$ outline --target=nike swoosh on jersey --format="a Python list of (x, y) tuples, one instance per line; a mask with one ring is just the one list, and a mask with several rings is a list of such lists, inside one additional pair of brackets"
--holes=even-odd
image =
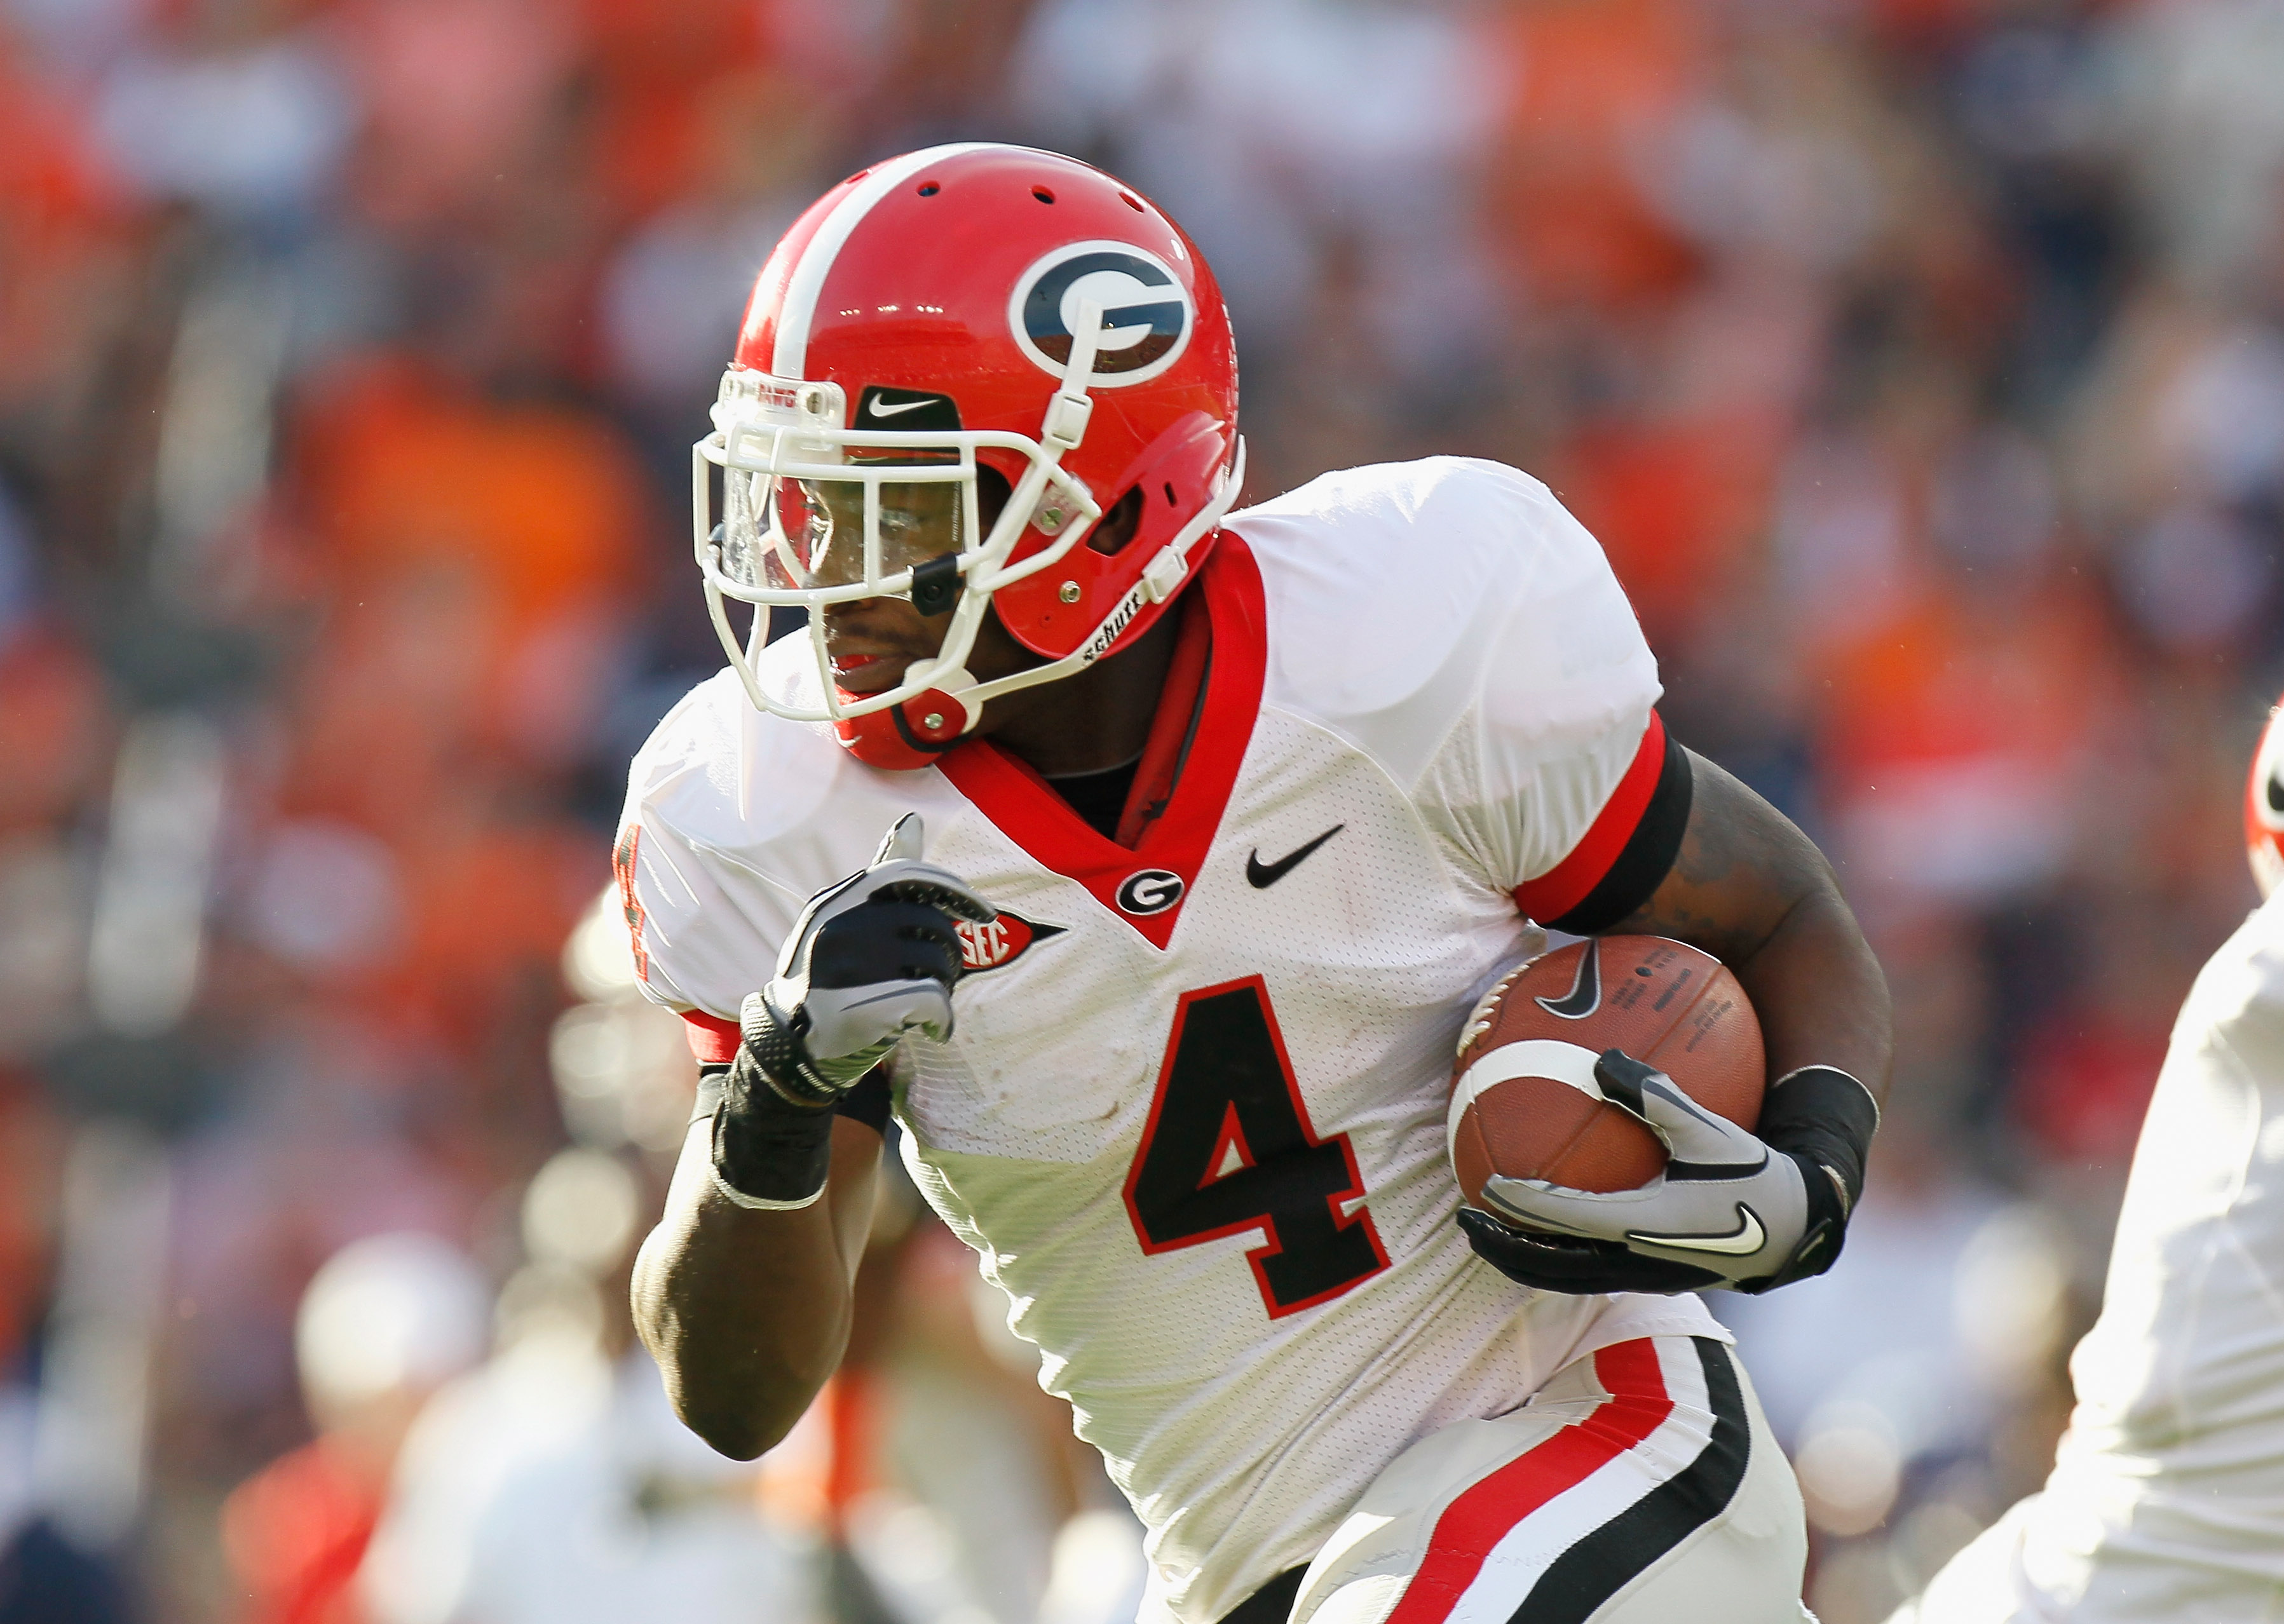
[(935, 396), (900, 402), (891, 403), (876, 399), (869, 406), (869, 414), (875, 418), (890, 417), (936, 403)]
[(1334, 825), (1287, 855), (1271, 863), (1263, 864), (1259, 858), (1257, 848), (1249, 854), (1247, 863), (1247, 878), (1254, 888), (1266, 888), (1274, 884), (1346, 827), (1344, 823)]
[(1748, 1255), (1760, 1250), (1766, 1243), (1766, 1234), (1756, 1215), (1748, 1205), (1737, 1203), (1738, 1228), (1728, 1235), (1660, 1235), (1629, 1230), (1628, 1240), (1669, 1248), (1736, 1256)]

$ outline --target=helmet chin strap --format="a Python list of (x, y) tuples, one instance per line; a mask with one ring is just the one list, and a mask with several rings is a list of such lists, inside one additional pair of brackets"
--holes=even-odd
[(930, 766), (939, 755), (956, 746), (980, 720), (980, 707), (966, 701), (977, 683), (972, 675), (957, 666), (937, 670), (932, 661), (917, 664), (918, 677), (931, 685), (916, 696), (883, 709), (839, 720), (833, 726), (841, 744), (870, 765), (893, 770), (913, 770)]
[(962, 666), (922, 668), (922, 678), (931, 684), (926, 691), (896, 706), (839, 721), (834, 726), (841, 740), (869, 764), (896, 771), (925, 768), (976, 729), (988, 699), (1076, 673), (1103, 656), (1144, 607), (1167, 599), (1190, 573), (1186, 556), (1201, 539), (1214, 532), (1242, 488), (1247, 450), (1240, 437), (1231, 466), (1221, 474), (1208, 503), (1160, 551), (1140, 579), (1076, 652), (1060, 659), (981, 683)]
[[(1246, 459), (1246, 446), (1240, 436), (1231, 466), (1221, 473), (1207, 503), (1154, 557), (1140, 579), (1110, 611), (1078, 650), (1063, 658), (1004, 676), (958, 689), (958, 703), (971, 714), (970, 730), (986, 702), (1001, 695), (1075, 674), (1103, 657), (1145, 608), (1168, 600), (1189, 574), (1188, 554), (1200, 541), (1216, 530), (1242, 488)], [(963, 669), (946, 674), (967, 679)]]
[(944, 740), (943, 749), (973, 730), (981, 718), (981, 703), (970, 703), (968, 697), (978, 685), (975, 678), (963, 668), (955, 666), (938, 671), (930, 663), (917, 677), (929, 684), (924, 691), (891, 710), (927, 740)]
[[(1199, 542), (1214, 532), (1242, 488), (1247, 450), (1240, 436), (1230, 465), (1221, 472), (1207, 502), (1150, 561), (1140, 577), (1072, 655), (982, 683), (959, 662), (927, 661), (907, 671), (907, 677), (928, 684), (916, 696), (878, 711), (838, 720), (834, 727), (842, 742), (871, 764), (893, 769), (922, 769), (975, 730), (987, 700), (1076, 673), (1105, 656), (1145, 609), (1169, 599), (1191, 573), (1187, 555)], [(1040, 439), (1055, 463), (1082, 442), (1093, 408), (1090, 390), (1102, 323), (1102, 308), (1095, 301), (1080, 301), (1064, 380), (1048, 402)], [(1036, 465), (1010, 500), (1021, 501), (1025, 486), (1044, 475)]]

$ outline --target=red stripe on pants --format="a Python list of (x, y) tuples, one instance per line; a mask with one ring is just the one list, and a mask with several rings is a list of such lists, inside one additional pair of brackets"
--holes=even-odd
[(1586, 1417), (1486, 1476), (1456, 1497), (1437, 1520), (1421, 1564), (1387, 1624), (1441, 1624), (1478, 1574), (1491, 1549), (1518, 1523), (1651, 1434), (1672, 1412), (1654, 1346), (1646, 1338), (1605, 1347), (1593, 1355), (1596, 1377), (1609, 1396)]

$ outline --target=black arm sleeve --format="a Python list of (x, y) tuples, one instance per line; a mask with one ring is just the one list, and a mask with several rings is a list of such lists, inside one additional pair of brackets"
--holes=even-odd
[(1803, 1239), (1783, 1268), (1771, 1277), (1739, 1284), (1740, 1290), (1755, 1294), (1826, 1272), (1840, 1255), (1849, 1216), (1861, 1194), (1869, 1145), (1879, 1122), (1878, 1106), (1860, 1081), (1839, 1068), (1811, 1065), (1787, 1074), (1772, 1086), (1764, 1100), (1756, 1131), (1771, 1150), (1790, 1156), (1801, 1168), (1809, 1222)]
[(1869, 1146), (1879, 1123), (1879, 1109), (1866, 1087), (1854, 1076), (1835, 1067), (1811, 1065), (1792, 1072), (1772, 1086), (1764, 1102), (1756, 1131), (1771, 1148), (1803, 1156), (1837, 1176), (1846, 1191), (1846, 1206), (1850, 1209), (1861, 1194)]
[[(884, 1136), (891, 1113), (891, 1096), (885, 1067), (876, 1067), (841, 1096), (833, 1107), (833, 1113), (862, 1123)], [(719, 1107), (730, 1066), (729, 1062), (700, 1065), (699, 1087), (692, 1121), (712, 1115)]]

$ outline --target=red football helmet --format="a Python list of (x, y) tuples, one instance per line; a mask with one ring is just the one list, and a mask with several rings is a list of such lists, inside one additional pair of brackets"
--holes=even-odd
[(2245, 824), (2249, 852), (2256, 879), (2264, 896), (2272, 894), (2284, 879), (2284, 703), (2272, 711), (2256, 753), (2246, 788)]
[[(1181, 230), (1138, 194), (1089, 165), (1046, 152), (981, 142), (940, 146), (890, 159), (838, 184), (796, 221), (762, 269), (694, 466), (697, 553), (716, 629), (755, 704), (792, 720), (832, 721), (851, 752), (875, 766), (917, 769), (959, 741), (993, 696), (1072, 673), (1138, 638), (1197, 569), (1241, 482), (1235, 359), (1227, 313), (1213, 277)], [(924, 613), (953, 613), (939, 657), (914, 664), (894, 689), (860, 698), (837, 688), (825, 652), (822, 609), (837, 601), (903, 596)], [(768, 691), (754, 669), (766, 605), (804, 606), (824, 696), (817, 704)], [(987, 606), (1044, 664), (981, 684), (964, 668)], [(1130, 539), (1100, 545), (1097, 522), (1122, 502), (1133, 504)], [(740, 643), (723, 600), (758, 605), (753, 638)], [(981, 521), (979, 476), (1008, 493), (988, 532)], [(714, 518), (713, 469), (720, 469), (721, 517)]]

